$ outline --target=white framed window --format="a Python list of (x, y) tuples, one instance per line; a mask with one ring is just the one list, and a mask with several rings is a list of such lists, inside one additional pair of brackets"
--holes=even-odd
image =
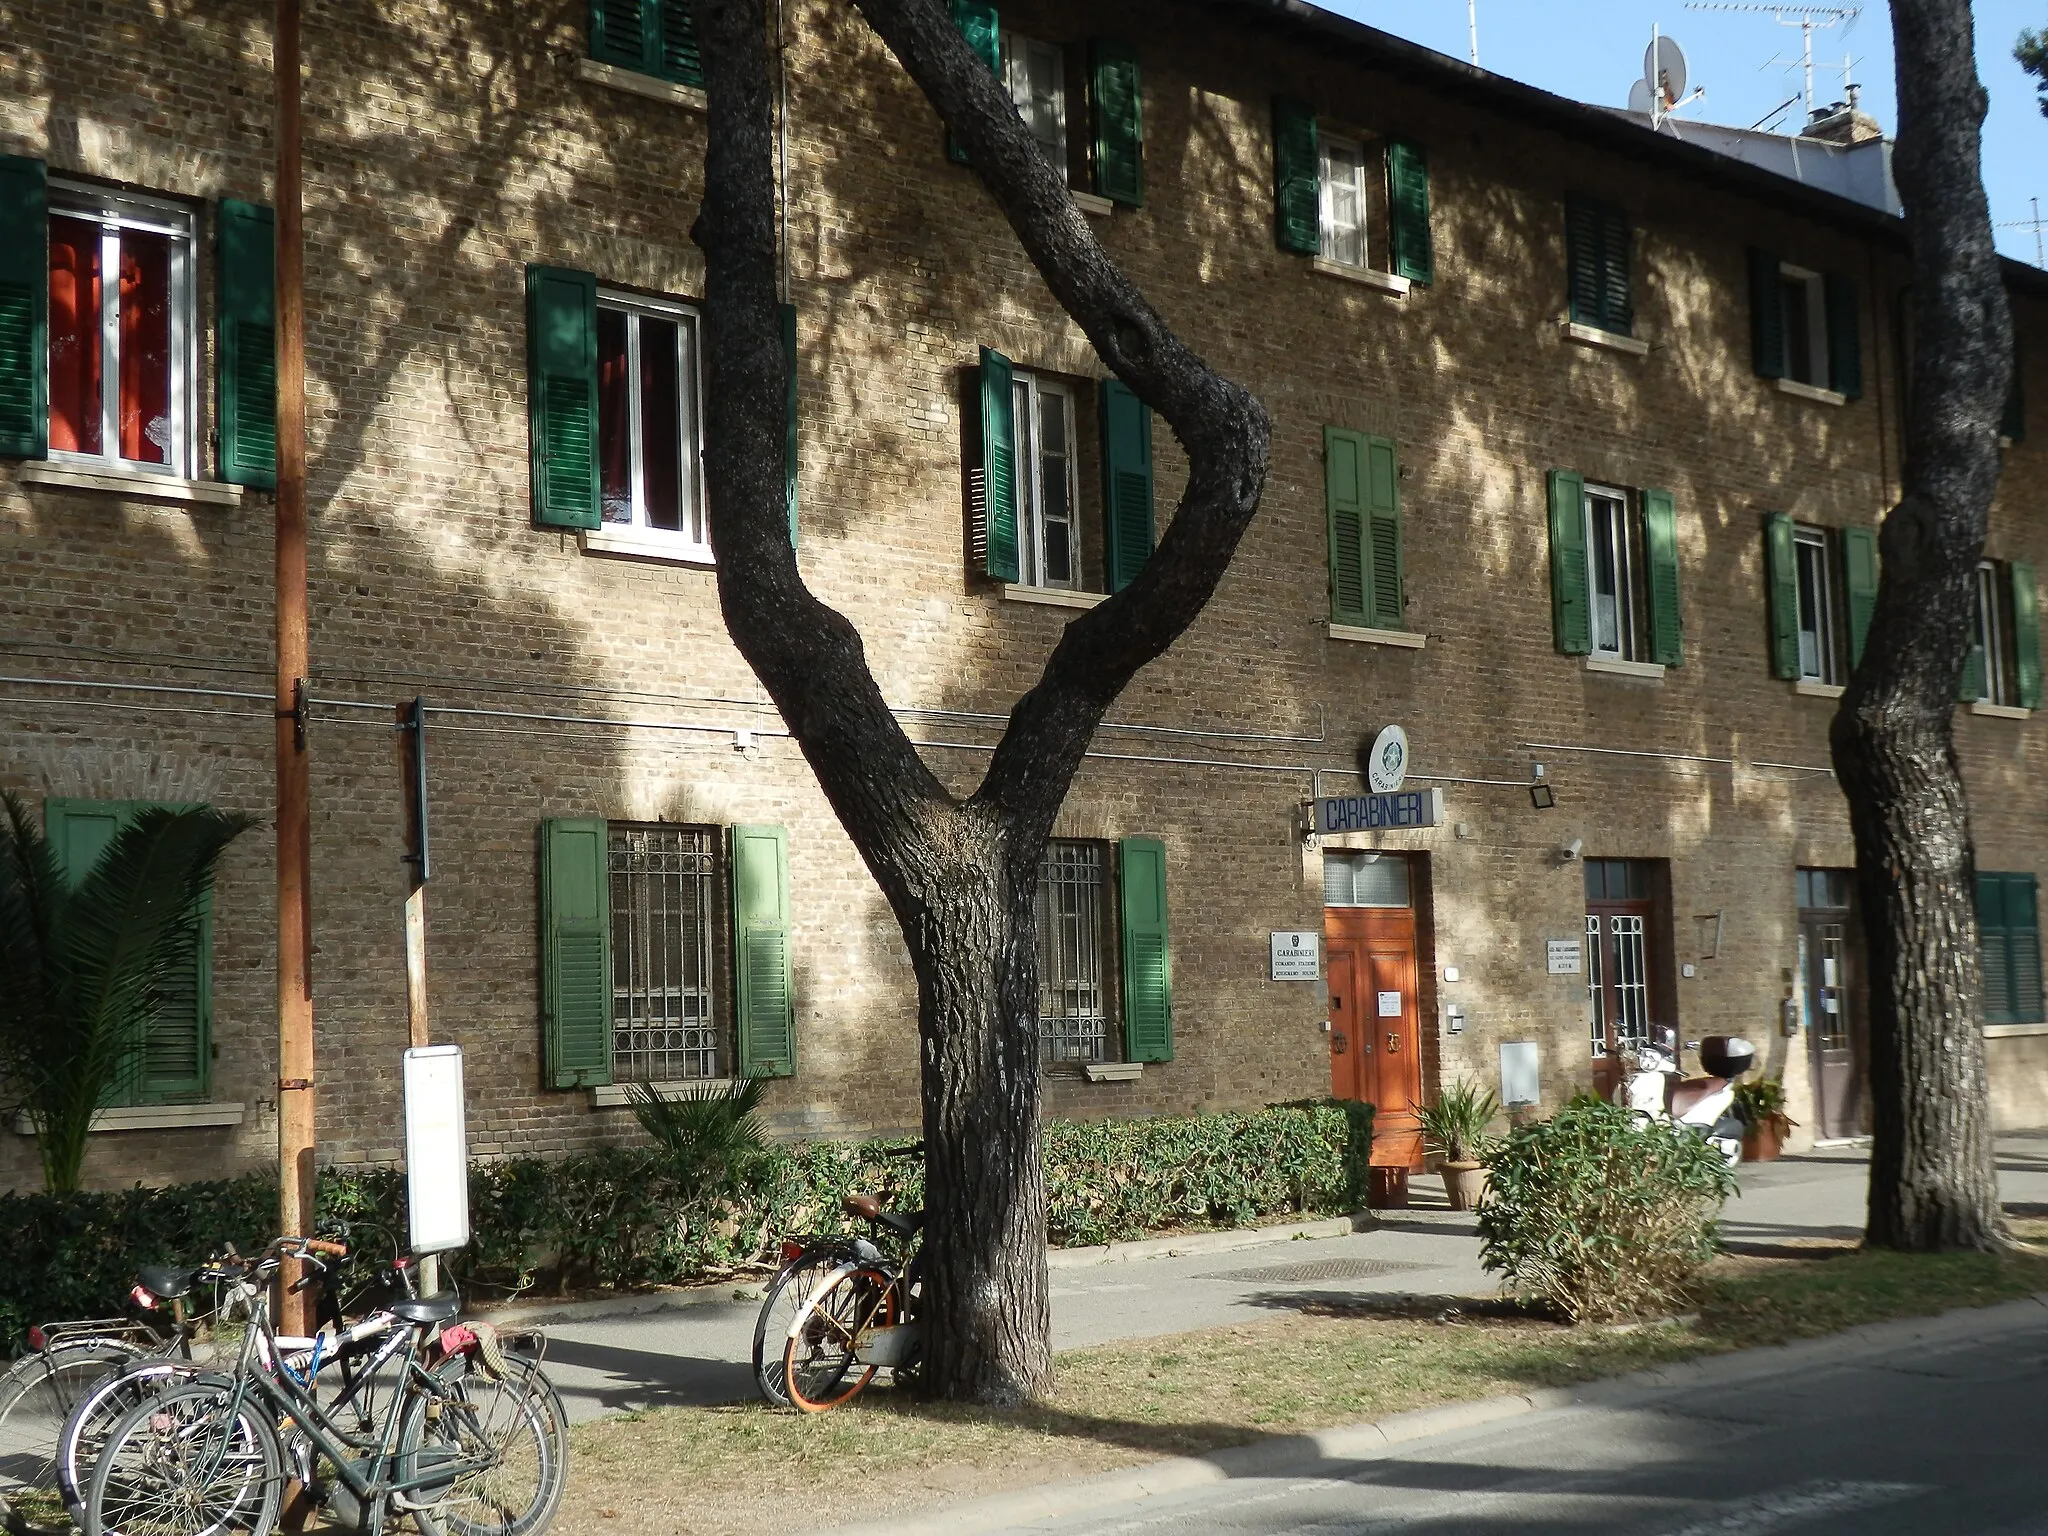
[(637, 530), (674, 543), (678, 551), (710, 556), (701, 482), (701, 360), (696, 310), (679, 302), (599, 290), (597, 312), (600, 484), (603, 525)]
[(2018, 689), (2012, 641), (2011, 583), (2006, 571), (1994, 560), (1981, 561), (1977, 571), (1976, 638), (1964, 680), (1975, 684), (1974, 701), (2004, 706), (2018, 704)]
[(1838, 568), (1828, 531), (1819, 528), (1800, 526), (1794, 530), (1798, 615), (1799, 678), (1830, 685), (1842, 683), (1845, 672), (1840, 635), (1843, 608)]
[(1584, 497), (1592, 651), (1595, 655), (1633, 661), (1645, 659), (1649, 655), (1648, 604), (1644, 581), (1645, 559), (1641, 520), (1627, 491), (1587, 484)]
[(1326, 260), (1363, 269), (1371, 265), (1368, 235), (1368, 154), (1365, 146), (1358, 140), (1327, 134), (1320, 137), (1320, 255)]
[(1019, 112), (1053, 168), (1066, 180), (1068, 168), (1065, 55), (1060, 46), (1005, 32), (1002, 39), (1005, 83)]
[(717, 962), (730, 944), (722, 896), (719, 828), (613, 823), (607, 829), (613, 1011), (613, 1072), (616, 1081), (670, 1082), (724, 1077), (728, 1061)]
[(175, 203), (54, 180), (49, 185), (49, 449), (52, 460), (107, 465), (191, 479), (196, 456), (196, 318), (193, 210)]
[(1780, 296), (1785, 338), (1785, 378), (1819, 388), (1832, 388), (1824, 275), (1789, 264), (1780, 264)]
[(1020, 371), (1013, 375), (1020, 575), (1022, 586), (1079, 590), (1082, 583), (1074, 402), (1073, 392), (1067, 385)]
[(1102, 842), (1057, 839), (1050, 841), (1042, 861), (1036, 909), (1041, 1057), (1048, 1063), (1112, 1062), (1118, 1053), (1110, 1013), (1108, 848)]

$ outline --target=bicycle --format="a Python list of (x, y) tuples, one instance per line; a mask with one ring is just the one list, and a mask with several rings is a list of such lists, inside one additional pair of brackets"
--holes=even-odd
[(316, 1340), (279, 1339), (271, 1327), (267, 1287), (286, 1257), (305, 1260), (317, 1271), (345, 1249), (316, 1239), (279, 1239), (250, 1267), (251, 1321), (232, 1372), (173, 1383), (129, 1410), (109, 1433), (87, 1489), (85, 1529), (94, 1536), (212, 1536), (229, 1531), (265, 1536), (277, 1525), (288, 1470), (343, 1526), (380, 1536), (393, 1514), (410, 1514), (425, 1536), (539, 1536), (558, 1511), (566, 1479), (566, 1416), (536, 1363), (504, 1350), (489, 1327), (455, 1324), (460, 1304), (455, 1294), (395, 1301), (386, 1309), (394, 1324), (370, 1356), (366, 1378), (388, 1366), (398, 1374), (380, 1430), (352, 1434), (317, 1397), (321, 1347)]
[[(925, 1213), (887, 1210), (874, 1195), (853, 1194), (841, 1203), (846, 1214), (868, 1224), (869, 1235), (822, 1234), (784, 1240), (782, 1265), (771, 1282), (756, 1324), (752, 1358), (757, 1388), (772, 1405), (819, 1413), (843, 1404), (866, 1388), (880, 1370), (888, 1369), (899, 1386), (913, 1381), (922, 1355), (920, 1236)], [(889, 1156), (916, 1156), (924, 1150), (921, 1144), (890, 1151)]]

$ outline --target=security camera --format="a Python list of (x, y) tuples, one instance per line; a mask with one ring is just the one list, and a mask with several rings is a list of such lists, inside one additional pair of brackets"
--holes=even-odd
[(1583, 839), (1575, 837), (1564, 847), (1560, 851), (1562, 859), (1567, 862), (1575, 861), (1580, 859), (1583, 851)]

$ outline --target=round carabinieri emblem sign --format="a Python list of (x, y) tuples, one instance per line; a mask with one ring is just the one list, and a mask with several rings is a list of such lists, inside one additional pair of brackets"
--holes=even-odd
[(1379, 732), (1371, 747), (1368, 762), (1368, 789), (1374, 793), (1392, 793), (1401, 789), (1405, 780), (1408, 758), (1408, 742), (1404, 731), (1399, 725), (1389, 725)]

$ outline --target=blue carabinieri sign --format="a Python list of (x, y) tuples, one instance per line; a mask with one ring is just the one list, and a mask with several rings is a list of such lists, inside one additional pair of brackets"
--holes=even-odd
[(1380, 831), (1425, 828), (1442, 824), (1444, 814), (1442, 789), (1409, 789), (1396, 792), (1339, 797), (1324, 797), (1316, 799), (1316, 831), (1322, 835), (1361, 831)]

